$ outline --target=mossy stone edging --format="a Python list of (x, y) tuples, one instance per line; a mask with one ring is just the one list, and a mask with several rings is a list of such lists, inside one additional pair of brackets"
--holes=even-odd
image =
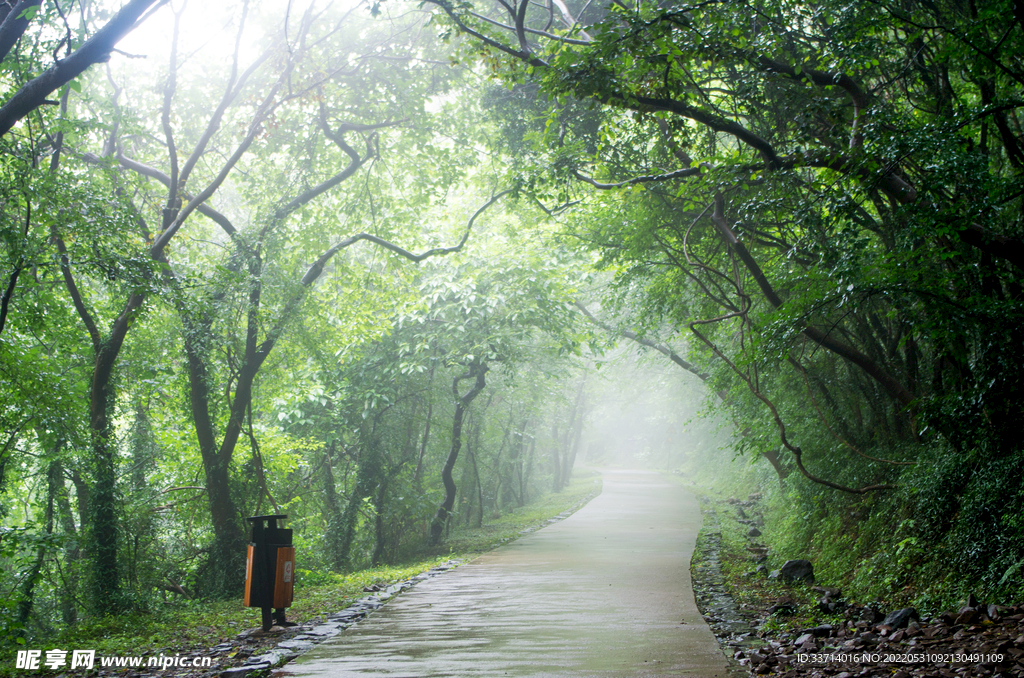
[(748, 670), (740, 665), (736, 656), (739, 651), (763, 645), (750, 618), (743, 615), (739, 607), (726, 588), (725, 578), (721, 569), (721, 530), (716, 510), (702, 502), (703, 523), (699, 533), (691, 565), (691, 575), (697, 607), (710, 627), (728, 661), (730, 676), (749, 676)]

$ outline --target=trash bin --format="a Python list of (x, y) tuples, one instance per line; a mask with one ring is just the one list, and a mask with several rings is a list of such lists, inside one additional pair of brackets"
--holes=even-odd
[(292, 530), (278, 527), (278, 521), (286, 519), (286, 514), (249, 517), (248, 521), (252, 524), (251, 542), (248, 546), (244, 603), (247, 607), (261, 607), (262, 629), (267, 632), (274, 624), (282, 626), (295, 626), (285, 620), (285, 609), (292, 604), (293, 594), (295, 552), (292, 543)]

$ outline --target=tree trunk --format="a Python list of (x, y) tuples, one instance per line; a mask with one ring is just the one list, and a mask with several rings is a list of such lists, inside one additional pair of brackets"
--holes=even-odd
[(124, 337), (115, 335), (108, 339), (97, 354), (90, 397), (90, 422), (92, 449), (91, 469), (93, 480), (90, 499), (90, 519), (87, 533), (88, 547), (92, 568), (90, 580), (91, 607), (100, 615), (112, 614), (122, 609), (120, 573), (118, 558), (118, 503), (116, 491), (117, 463), (117, 446), (112, 416), (116, 401), (116, 388), (113, 382), (113, 368)]
[(203, 589), (217, 596), (236, 595), (244, 583), (244, 564), (247, 540), (241, 525), (239, 512), (230, 494), (230, 477), (229, 470), (233, 445), (226, 458), (218, 447), (211, 410), (208, 370), (205, 358), (205, 341), (211, 331), (211, 323), (206, 319), (198, 320), (185, 313), (181, 313), (185, 336), (184, 341), (188, 362), (191, 412), (203, 465), (214, 539), (208, 566), (203, 578)]
[(477, 518), (475, 524), (475, 528), (481, 528), (483, 519), (484, 507), (484, 498), (477, 460), (478, 453), (481, 435), (481, 427), (477, 426), (474, 430), (474, 443), (472, 447), (472, 453), (470, 457), (477, 490)]
[[(445, 527), (454, 505), (457, 489), (451, 473), (459, 455), (464, 414), (470, 403), (486, 386), (485, 377), (489, 367), (477, 362), (471, 365), (469, 372), (453, 379), (452, 388), (455, 399), (456, 407), (453, 422), (451, 448), (442, 471), (442, 478), (445, 489), (445, 496), (431, 523), (428, 543), (432, 546), (440, 544)], [(464, 379), (476, 377), (473, 387), (461, 398), (458, 393), (458, 383)]]
[(374, 549), (371, 558), (371, 564), (374, 568), (381, 564), (385, 554), (386, 546), (385, 513), (385, 505), (388, 486), (388, 476), (382, 473), (380, 479), (380, 483), (374, 496), (375, 520), (375, 538)]
[(569, 448), (563, 460), (563, 470), (562, 474), (563, 482), (563, 487), (570, 482), (572, 473), (580, 442), (586, 413), (585, 404), (585, 395), (583, 392), (583, 382), (581, 381), (576, 412), (575, 420), (573, 424)]
[[(40, 546), (37, 551), (35, 560), (19, 586), (19, 597), (18, 601), (15, 631), (16, 637), (23, 639), (26, 635), (26, 628), (33, 608), (35, 587), (40, 577), (46, 556), (46, 547)], [(52, 535), (54, 530), (54, 505), (58, 490), (58, 483), (62, 482), (60, 461), (53, 460), (47, 465), (47, 493), (44, 514), (45, 531), (46, 535)], [(59, 452), (62, 443), (58, 442), (55, 446), (54, 455)]]
[[(60, 483), (57, 488), (56, 504), (61, 527), (67, 540), (67, 545), (65, 549), (65, 563), (69, 565), (65, 571), (63, 582), (64, 586), (63, 592), (60, 596), (62, 621), (67, 627), (74, 626), (77, 622), (77, 608), (75, 602), (78, 596), (78, 585), (79, 581), (77, 563), (81, 556), (81, 550), (79, 544), (79, 533), (76, 527), (68, 494), (63, 483), (63, 468), (59, 468)], [(79, 504), (83, 501), (81, 493), (79, 495)], [(83, 482), (80, 492), (85, 490)]]
[(530, 444), (528, 448), (525, 470), (520, 475), (520, 506), (524, 506), (528, 501), (528, 494), (529, 482), (532, 470), (536, 447), (536, 437), (531, 437)]
[(323, 496), (324, 500), (325, 536), (325, 544), (329, 561), (332, 567), (340, 569), (343, 563), (343, 559), (338, 549), (339, 541), (337, 537), (342, 524), (342, 512), (337, 494), (335, 478), (333, 472), (333, 452), (337, 442), (332, 442), (329, 450), (325, 450), (322, 471)]
[(584, 422), (586, 395), (584, 390), (586, 381), (585, 374), (580, 380), (573, 406), (570, 414), (569, 427), (566, 433), (566, 440), (565, 451), (562, 461), (563, 465), (561, 473), (562, 487), (564, 488), (570, 481)]
[(430, 363), (428, 378), (427, 394), (428, 404), (424, 429), (418, 455), (417, 463), (413, 479), (413, 486), (418, 490), (420, 490), (423, 465), (423, 462), (429, 439), (432, 418), (433, 400), (432, 386), (435, 372), (436, 362), (432, 360)]
[(558, 493), (562, 488), (562, 462), (560, 452), (559, 426), (556, 421), (552, 427), (552, 449), (553, 474), (552, 491)]

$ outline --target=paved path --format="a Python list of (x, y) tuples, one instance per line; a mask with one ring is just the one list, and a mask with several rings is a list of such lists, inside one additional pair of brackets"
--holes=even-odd
[(711, 632), (696, 609), (688, 568), (702, 516), (693, 495), (651, 472), (607, 470), (602, 494), (573, 515), (406, 591), (365, 620), (288, 665), (286, 675), (339, 678), (351, 676), (436, 677), (558, 676), (563, 677), (691, 676), (725, 678), (727, 663)]

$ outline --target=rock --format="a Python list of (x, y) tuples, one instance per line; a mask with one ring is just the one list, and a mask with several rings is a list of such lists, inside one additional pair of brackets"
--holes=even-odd
[(794, 641), (794, 645), (800, 646), (814, 641), (814, 634), (805, 632), (801, 635)]
[(873, 633), (869, 632), (864, 632), (859, 634), (858, 638), (868, 644), (873, 644), (879, 640), (879, 636)]
[(886, 615), (882, 623), (894, 629), (905, 628), (911, 620), (920, 618), (918, 612), (913, 608), (904, 608), (899, 610), (893, 611)]
[(786, 581), (805, 581), (810, 583), (814, 582), (813, 566), (809, 560), (789, 560), (785, 562), (780, 570), (780, 578)]
[(960, 625), (969, 625), (979, 620), (980, 618), (980, 614), (977, 609), (967, 606), (960, 610), (958, 615), (955, 620), (955, 624)]
[(980, 605), (978, 600), (973, 593), (968, 595), (965, 603), (965, 607), (977, 609)]
[(299, 652), (303, 652), (313, 648), (314, 647), (314, 643), (308, 641), (295, 639), (297, 640), (289, 640), (278, 643), (277, 648)]
[(763, 575), (767, 573), (767, 568), (764, 564), (760, 564), (756, 567), (755, 571), (758, 575), (759, 574)]
[(821, 594), (832, 599), (838, 599), (842, 597), (842, 593), (841, 589), (832, 587), (814, 586), (811, 590)]
[(835, 628), (830, 624), (824, 624), (811, 628), (805, 629), (802, 633), (803, 635), (810, 634), (815, 637), (828, 637)]
[(745, 512), (742, 507), (737, 507), (737, 513), (740, 519), (748, 519), (748, 515)]
[(748, 501), (754, 502), (759, 501), (763, 498), (761, 493), (752, 493), (748, 495)]
[(756, 537), (761, 536), (762, 532), (755, 527), (751, 527), (747, 532), (747, 537)]
[(781, 570), (773, 570), (769, 573), (768, 578), (771, 579), (779, 579), (781, 574)]
[(283, 660), (285, 656), (285, 652), (277, 651), (271, 651), (264, 654), (250, 658), (247, 662), (247, 664), (267, 664), (272, 666), (277, 664)]
[(305, 634), (312, 636), (326, 637), (335, 635), (340, 632), (341, 628), (338, 624), (324, 624), (306, 630)]
[(242, 666), (234, 667), (226, 669), (219, 674), (223, 678), (242, 678), (250, 673), (270, 668), (271, 664), (265, 662), (258, 664), (249, 664)]
[(790, 598), (786, 597), (781, 597), (772, 606), (768, 608), (767, 613), (770, 614), (781, 613), (786, 614), (790, 614), (794, 612), (798, 609), (797, 603)]
[(1001, 616), (1001, 611), (999, 606), (995, 604), (988, 604), (986, 611), (988, 616), (990, 620), (994, 622), (998, 622)]
[(863, 607), (859, 616), (861, 622), (866, 622), (868, 625), (880, 622), (884, 620), (884, 616), (878, 611), (870, 607)]
[(363, 610), (350, 607), (339, 612), (328, 615), (328, 619), (335, 620), (355, 620), (366, 616), (366, 612)]

